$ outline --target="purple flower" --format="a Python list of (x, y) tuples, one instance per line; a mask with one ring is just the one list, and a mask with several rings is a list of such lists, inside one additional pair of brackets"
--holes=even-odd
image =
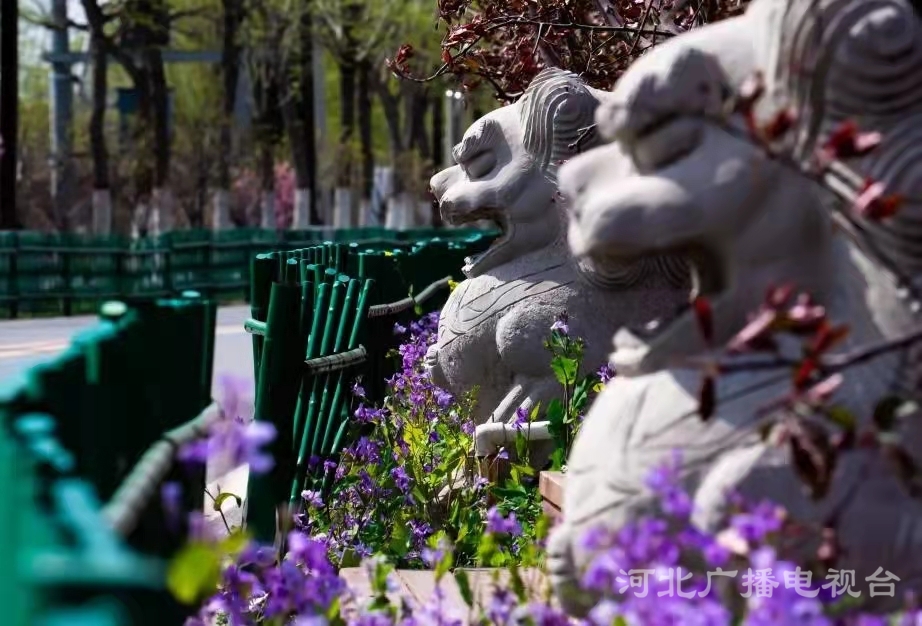
[(511, 425), (512, 428), (516, 430), (522, 430), (530, 421), (529, 416), (523, 407), (518, 407), (515, 412), (515, 416)]
[(515, 513), (510, 513), (508, 517), (503, 517), (498, 508), (495, 506), (489, 509), (487, 513), (487, 532), (495, 534), (507, 534), (511, 536), (517, 536), (521, 534), (522, 529), (516, 518)]
[(298, 531), (291, 531), (288, 536), (288, 557), (303, 565), (308, 569), (323, 574), (336, 572), (330, 563), (327, 554), (327, 548), (324, 543), (310, 538)]
[(314, 508), (322, 508), (324, 504), (319, 492), (310, 490), (304, 490), (301, 494), (302, 498), (309, 507)]
[(356, 397), (364, 399), (366, 398), (366, 392), (363, 386), (359, 382), (355, 382), (352, 388), (352, 394)]
[(450, 406), (454, 399), (452, 394), (440, 389), (435, 389), (435, 400), (437, 405), (441, 408), (446, 408)]
[(172, 481), (164, 483), (161, 487), (161, 498), (163, 509), (169, 525), (174, 532), (178, 528), (182, 511), (182, 486), (177, 482)]
[(275, 439), (277, 433), (273, 423), (256, 420), (246, 423), (239, 419), (221, 419), (212, 423), (207, 440), (194, 442), (179, 449), (177, 457), (184, 462), (205, 463), (212, 457), (226, 455), (233, 466), (249, 464), (251, 473), (260, 474), (268, 471), (275, 465), (271, 455), (264, 453), (261, 448)]
[(746, 542), (759, 543), (769, 534), (779, 531), (782, 525), (782, 510), (777, 506), (769, 502), (762, 502), (750, 511), (734, 515), (731, 520), (731, 526)]
[(660, 505), (664, 513), (675, 518), (685, 519), (689, 517), (692, 511), (692, 502), (690, 497), (679, 485), (679, 478), (678, 469), (680, 465), (680, 460), (676, 454), (672, 464), (656, 468), (647, 475), (646, 484), (659, 499)]
[(597, 376), (599, 377), (602, 384), (606, 384), (614, 377), (615, 373), (613, 369), (610, 364), (606, 363), (601, 366), (597, 372)]
[(399, 323), (395, 323), (394, 328), (393, 330), (395, 335), (403, 335), (407, 333), (407, 328)]
[(555, 331), (565, 336), (568, 336), (570, 331), (569, 326), (569, 319), (567, 313), (560, 313), (557, 317), (551, 327), (551, 331)]
[(406, 493), (410, 487), (410, 478), (403, 467), (397, 467), (391, 470), (391, 475), (394, 480), (397, 487), (401, 492)]

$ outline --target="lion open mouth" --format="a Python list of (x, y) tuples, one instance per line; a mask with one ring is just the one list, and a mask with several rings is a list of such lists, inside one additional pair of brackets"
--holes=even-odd
[(500, 235), (484, 251), (465, 258), (465, 264), (462, 270), (468, 276), (475, 275), (478, 270), (483, 269), (486, 261), (491, 257), (509, 241), (512, 233), (512, 229), (509, 224), (503, 211), (497, 208), (485, 207), (474, 211), (458, 215), (448, 216), (446, 221), (454, 226), (469, 224), (484, 220), (492, 223), (500, 231)]
[[(626, 328), (633, 336), (645, 342), (650, 342), (663, 335), (672, 328), (687, 322), (692, 322), (692, 302), (699, 296), (705, 297), (713, 301), (727, 293), (729, 286), (724, 264), (717, 253), (702, 245), (685, 244), (661, 252), (665, 254), (679, 256), (687, 262), (689, 274), (690, 289), (688, 301), (680, 305), (672, 312), (639, 324), (630, 325)], [(603, 249), (589, 253), (586, 257), (591, 263), (602, 265), (609, 263), (623, 263), (626, 259)]]

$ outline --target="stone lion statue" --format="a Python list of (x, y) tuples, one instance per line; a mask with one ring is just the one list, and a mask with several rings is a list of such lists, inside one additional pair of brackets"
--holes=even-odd
[[(919, 252), (919, 207), (912, 200), (894, 220), (867, 231), (861, 246), (834, 227), (825, 192), (750, 141), (743, 118), (728, 113), (728, 99), (757, 68), (766, 78), (766, 97), (757, 111), (763, 121), (793, 102), (802, 113), (781, 153), (788, 158), (807, 159), (843, 118), (856, 119), (861, 127), (884, 132), (882, 147), (856, 164), (861, 172), (892, 183), (894, 190), (919, 197), (920, 169), (906, 148), (921, 141), (922, 85), (917, 70), (922, 48), (922, 23), (906, 0), (755, 0), (745, 15), (680, 35), (650, 51), (627, 71), (596, 115), (600, 131), (609, 142), (569, 161), (560, 171), (561, 189), (573, 202), (569, 241), (576, 257), (632, 260), (650, 254), (681, 253), (691, 260), (694, 292), (711, 300), (715, 346), (725, 345), (761, 304), (768, 289), (788, 283), (812, 294), (835, 323), (847, 323), (851, 331), (837, 353), (891, 339), (910, 321), (903, 290), (870, 250), (888, 249), (896, 266), (912, 271)], [(624, 326), (615, 334), (612, 363), (620, 374), (605, 387), (588, 414), (569, 458), (562, 523), (552, 532), (548, 549), (552, 581), (563, 605), (573, 614), (582, 615), (594, 600), (576, 593), (577, 581), (595, 554), (579, 540), (585, 530), (601, 525), (613, 530), (652, 508), (652, 497), (644, 482), (648, 472), (680, 451), (682, 479), (694, 502), (693, 523), (709, 531), (723, 529), (731, 491), (755, 502), (767, 499), (784, 506), (793, 520), (817, 529), (835, 518), (843, 555), (836, 567), (853, 571), (871, 608), (892, 609), (904, 598), (870, 597), (865, 580), (880, 568), (899, 577), (898, 593), (922, 589), (922, 506), (876, 450), (857, 449), (841, 452), (827, 493), (810, 498), (795, 470), (788, 446), (778, 444), (776, 429), (764, 440), (762, 426), (775, 415), (761, 410), (791, 391), (789, 371), (743, 370), (717, 378), (715, 412), (706, 422), (699, 414), (699, 391), (704, 373), (692, 361), (712, 353), (691, 310), (659, 323), (653, 334)], [(866, 426), (879, 398), (907, 389), (917, 391), (911, 354), (890, 352), (849, 368), (834, 400)], [(807, 533), (784, 543), (785, 556), (804, 561), (816, 555), (820, 534)], [(910, 425), (907, 447), (918, 455), (921, 440)], [(782, 344), (782, 352), (801, 348)]]
[(559, 69), (544, 69), (517, 102), (487, 114), (471, 126), (453, 152), (457, 165), (435, 174), (430, 183), (444, 220), (455, 225), (486, 219), (495, 222), (503, 233), (486, 252), (467, 261), (464, 271), (467, 277), (452, 293), (440, 316), (438, 341), (426, 358), (435, 384), (459, 394), (477, 388), (475, 423), (491, 423), (499, 429), (479, 428), (477, 453), (490, 454), (504, 441), (505, 424), (514, 418), (517, 409), (531, 410), (537, 402), (543, 406), (563, 393), (550, 368), (550, 355), (542, 345), (558, 315), (568, 313), (570, 332), (586, 340), (585, 369), (597, 369), (606, 362), (611, 343), (611, 328), (672, 313), (687, 298), (688, 272), (682, 261), (670, 257), (642, 259), (628, 263), (599, 263), (593, 267), (575, 261), (566, 245), (566, 208), (557, 191), (556, 172), (564, 161), (599, 142), (593, 127), (593, 115), (602, 95), (573, 74)]

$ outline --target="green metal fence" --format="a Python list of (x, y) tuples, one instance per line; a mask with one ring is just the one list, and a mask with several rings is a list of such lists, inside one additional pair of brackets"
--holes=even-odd
[[(205, 469), (193, 471), (174, 462), (177, 445), (204, 435), (214, 414), (204, 410), (211, 402), (216, 303), (191, 290), (172, 298), (139, 298), (105, 303), (99, 324), (79, 335), (64, 354), (0, 384), (0, 481), (5, 490), (0, 501), (0, 598), (11, 626), (54, 625), (113, 626), (179, 624), (189, 609), (178, 605), (165, 589), (165, 564), (183, 542), (182, 529), (173, 527), (159, 492), (165, 480), (183, 484), (184, 511), (201, 509)], [(251, 260), (251, 319), (244, 324), (254, 339), (254, 371), (257, 381), (256, 418), (273, 421), (280, 433), (272, 448), (277, 464), (270, 474), (250, 479), (247, 523), (258, 538), (273, 539), (280, 505), (297, 505), (301, 488), (329, 489), (331, 474), (323, 472), (322, 460), (334, 459), (357, 432), (351, 420), (350, 383), (360, 375), (372, 402), (384, 396), (384, 379), (395, 369), (386, 354), (400, 342), (392, 327), (443, 305), (451, 276), (457, 278), (464, 258), (488, 247), (492, 234), (467, 233), (452, 240), (392, 241), (383, 236), (371, 243), (329, 243), (257, 254)]]
[(247, 523), (256, 536), (266, 541), (276, 538), (277, 521), (298, 511), (303, 488), (328, 492), (334, 475), (324, 468), (324, 461), (336, 460), (343, 447), (357, 436), (361, 426), (352, 422), (351, 381), (361, 376), (369, 402), (379, 402), (384, 396), (385, 378), (397, 369), (387, 355), (401, 342), (393, 331), (396, 322), (408, 323), (425, 312), (440, 308), (449, 292), (450, 279), (459, 279), (464, 257), (484, 249), (491, 242), (488, 236), (473, 236), (461, 241), (432, 240), (415, 245), (406, 250), (330, 244), (285, 252), (260, 254), (253, 261), (252, 317), (244, 326), (254, 337), (254, 365), (257, 383), (255, 417), (274, 423), (279, 434), (272, 450), (277, 463), (269, 474), (250, 478)]
[[(181, 528), (171, 528), (159, 497), (151, 497), (149, 476), (152, 468), (140, 462), (151, 444), (176, 435), (176, 427), (200, 414), (210, 403), (216, 305), (192, 292), (181, 297), (128, 306), (118, 301), (105, 304), (100, 323), (80, 334), (61, 356), (36, 366), (19, 377), (0, 382), (0, 483), (0, 569), (5, 584), (0, 585), (0, 606), (4, 607), (5, 623), (14, 626), (65, 624), (95, 626), (180, 624), (188, 610), (178, 605), (165, 588), (165, 562), (183, 542)], [(154, 480), (157, 488), (166, 480), (176, 480), (185, 487), (182, 508), (188, 511), (201, 509), (204, 471), (174, 466), (172, 443), (169, 454)], [(144, 498), (134, 496), (139, 491), (148, 490)]]
[(318, 228), (309, 230), (285, 231), (242, 229), (215, 232), (206, 230), (174, 231), (155, 238), (132, 240), (126, 238), (28, 232), (0, 232), (0, 319), (28, 315), (67, 315), (94, 312), (102, 300), (142, 297), (167, 297), (192, 289), (219, 300), (243, 300), (249, 295), (249, 260), (258, 252), (298, 249), (326, 241), (406, 248), (425, 238), (464, 239), (482, 231), (471, 229), (419, 229), (404, 231), (391, 231), (380, 228), (334, 229)]

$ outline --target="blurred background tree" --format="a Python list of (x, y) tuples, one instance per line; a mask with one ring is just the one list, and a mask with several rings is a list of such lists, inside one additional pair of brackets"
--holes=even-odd
[(62, 207), (49, 194), (54, 176), (48, 62), (41, 57), (61, 22), (51, 0), (21, 0), (20, 123), (18, 158), (20, 219), (28, 229), (145, 234), (175, 228), (253, 226), (296, 229), (313, 224), (350, 225), (384, 223), (397, 227), (439, 220), (428, 199), (428, 177), (450, 161), (450, 148), (470, 121), (502, 102), (514, 100), (540, 68), (551, 63), (577, 72), (597, 87), (608, 88), (633, 58), (679, 31), (740, 12), (747, 0), (228, 0), (66, 0), (74, 105), (65, 157), (71, 182)]

